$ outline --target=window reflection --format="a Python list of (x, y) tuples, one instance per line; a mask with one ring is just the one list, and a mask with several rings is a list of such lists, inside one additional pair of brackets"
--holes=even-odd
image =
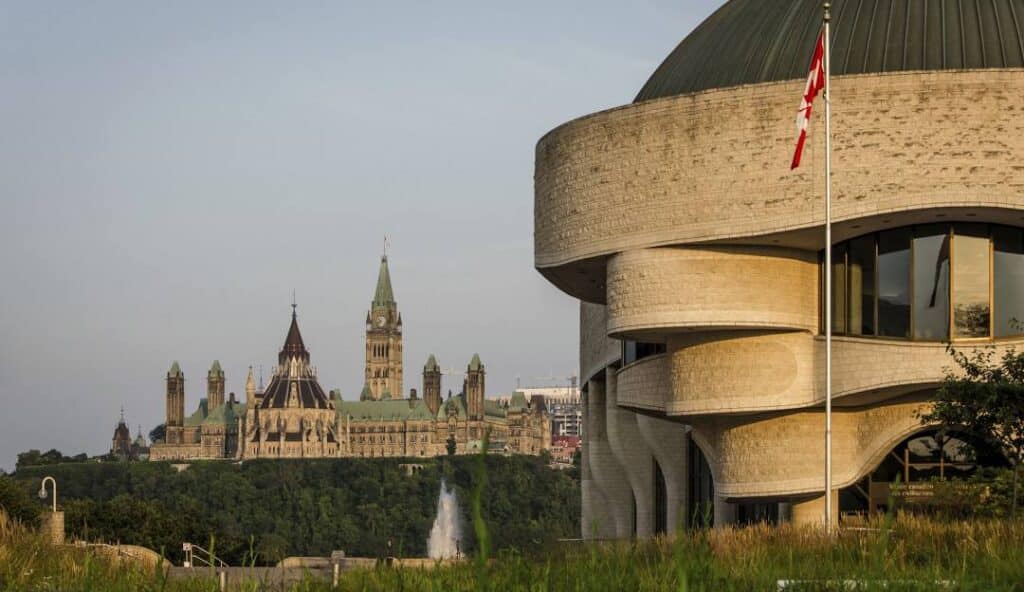
[(666, 353), (668, 347), (663, 343), (655, 343), (639, 342), (625, 339), (622, 343), (622, 364), (626, 365), (641, 359), (651, 356)]
[(944, 340), (949, 334), (949, 268), (950, 238), (948, 226), (928, 225), (917, 228), (916, 236), (913, 242), (913, 322), (915, 340)]
[(1024, 321), (1024, 230), (1006, 227), (996, 227), (993, 232), (994, 254), (993, 268), (994, 290), (994, 330), (996, 338), (1024, 334), (1024, 329), (1021, 325)]
[(951, 339), (1024, 336), (1024, 229), (994, 225), (958, 223), (922, 225), (886, 231), (853, 239), (834, 247), (833, 332), (843, 334), (935, 341)]
[(878, 238), (878, 327), (878, 335), (905, 338), (910, 335), (910, 290), (909, 279), (910, 257), (910, 231), (906, 229), (881, 232)]
[(832, 275), (832, 289), (833, 309), (832, 324), (834, 332), (845, 332), (846, 324), (845, 316), (846, 308), (846, 298), (847, 292), (846, 287), (845, 246), (841, 245), (833, 248), (832, 259), (833, 272)]
[(849, 312), (849, 322), (848, 329), (850, 334), (859, 335), (873, 335), (875, 331), (874, 306), (875, 293), (874, 289), (875, 279), (875, 241), (873, 236), (867, 236), (850, 241), (848, 252)]
[(964, 338), (989, 337), (990, 316), (990, 276), (988, 228), (984, 225), (957, 225), (955, 240), (953, 312), (955, 336)]

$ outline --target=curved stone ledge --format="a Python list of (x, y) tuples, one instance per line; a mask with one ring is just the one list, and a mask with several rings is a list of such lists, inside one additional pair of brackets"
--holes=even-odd
[(818, 262), (816, 253), (791, 249), (749, 246), (737, 247), (666, 248), (634, 250), (615, 255), (609, 260), (607, 275), (607, 331), (610, 336), (641, 338), (654, 334), (663, 336), (674, 331), (714, 328), (728, 329), (751, 328), (816, 330), (818, 323)]
[(642, 359), (620, 369), (616, 375), (618, 404), (624, 406), (663, 412), (670, 394), (671, 386), (669, 380), (668, 364), (669, 360), (667, 355), (658, 355)]
[[(693, 424), (694, 435), (712, 466), (716, 493), (731, 499), (783, 497), (824, 492), (824, 412), (819, 410), (768, 416), (722, 416), (703, 418)], [(917, 418), (917, 413), (928, 407), (921, 396), (916, 399), (864, 409), (836, 409), (833, 415), (833, 481), (836, 488), (847, 487), (862, 478), (900, 441), (925, 428)]]
[(580, 302), (580, 365), (581, 381), (585, 382), (600, 374), (602, 378), (605, 368), (617, 362), (621, 356), (621, 345), (619, 341), (607, 337), (607, 310), (605, 306), (586, 302)]
[[(729, 331), (677, 335), (669, 339), (668, 366), (670, 389), (663, 411), (669, 415), (694, 416), (710, 414), (764, 412), (816, 406), (824, 404), (825, 339), (802, 332), (743, 332)], [(833, 344), (833, 401), (839, 406), (856, 406), (900, 396), (910, 391), (937, 386), (952, 363), (945, 344), (844, 337), (835, 337)], [(1024, 346), (1024, 339), (977, 345), (983, 347), (992, 346), (999, 356), (1008, 348)], [(962, 349), (975, 346), (961, 343)]]
[[(772, 235), (779, 246), (810, 248), (804, 231), (801, 244), (793, 243), (788, 234), (821, 227), (823, 217), (820, 125), (813, 126), (803, 168), (788, 171), (793, 145), (794, 98), (802, 93), (802, 80), (715, 90), (634, 104), (584, 117), (557, 128), (537, 142), (535, 183), (535, 265), (562, 289), (578, 297), (599, 298), (593, 262), (615, 253), (657, 246), (729, 241)], [(974, 208), (981, 212), (977, 219), (1020, 223), (1024, 203), (1024, 113), (1018, 97), (1024, 96), (1024, 70), (992, 70), (915, 72), (836, 77), (833, 82), (838, 99), (833, 106), (834, 152), (833, 216), (839, 231), (884, 214), (947, 208)], [(581, 267), (578, 274), (561, 267)]]

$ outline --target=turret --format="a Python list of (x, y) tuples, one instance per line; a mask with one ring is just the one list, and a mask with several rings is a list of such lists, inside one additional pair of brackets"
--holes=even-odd
[(172, 428), (182, 428), (184, 419), (184, 376), (176, 360), (167, 374), (166, 381), (166, 411), (167, 443), (175, 443), (173, 433), (177, 437), (180, 433)]
[(256, 383), (253, 372), (252, 366), (249, 366), (248, 373), (245, 385), (246, 399), (247, 406), (254, 406), (256, 398)]
[(208, 401), (208, 408), (211, 412), (224, 404), (225, 380), (224, 373), (220, 365), (218, 360), (215, 360), (208, 372), (207, 397)]
[(464, 392), (466, 397), (467, 413), (470, 420), (482, 420), (484, 416), (483, 403), (485, 392), (485, 371), (478, 354), (475, 353), (467, 369)]
[(441, 370), (435, 357), (432, 353), (428, 358), (423, 370), (423, 395), (424, 401), (431, 413), (436, 416), (441, 405)]

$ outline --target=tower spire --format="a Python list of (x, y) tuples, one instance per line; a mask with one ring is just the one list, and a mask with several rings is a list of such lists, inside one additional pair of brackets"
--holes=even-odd
[(373, 307), (379, 307), (386, 306), (395, 302), (391, 283), (386, 251), (382, 256), (375, 293), (373, 301)]

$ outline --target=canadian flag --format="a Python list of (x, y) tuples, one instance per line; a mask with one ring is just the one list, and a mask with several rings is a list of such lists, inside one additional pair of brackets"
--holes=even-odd
[(806, 87), (797, 116), (798, 141), (791, 165), (791, 170), (799, 167), (807, 136), (808, 127), (810, 122), (813, 102), (819, 93), (825, 86), (824, 51), (824, 31), (818, 37), (813, 58), (811, 64)]

